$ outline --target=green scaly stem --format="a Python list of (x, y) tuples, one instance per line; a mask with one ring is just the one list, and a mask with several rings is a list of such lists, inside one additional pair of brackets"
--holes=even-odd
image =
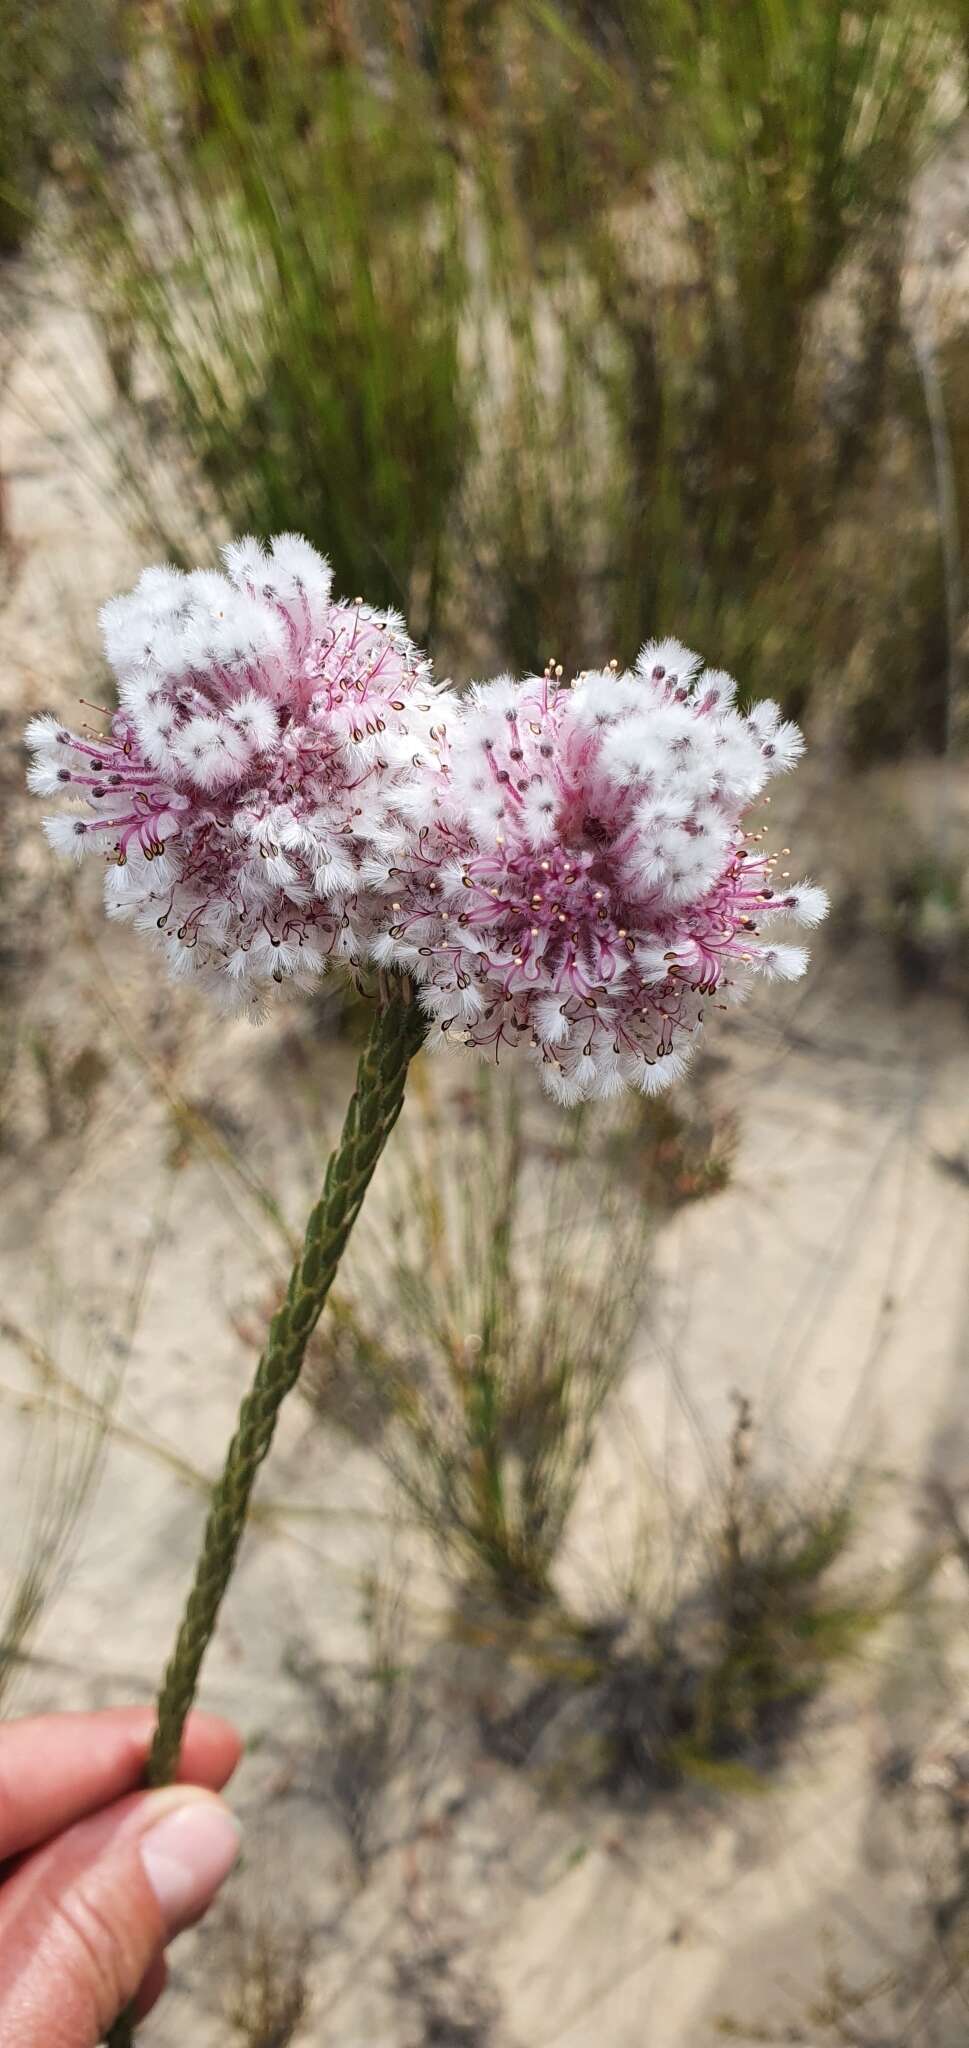
[[(268, 1338), (212, 1497), (195, 1578), (158, 1700), (156, 1729), (147, 1767), (147, 1782), (154, 1788), (171, 1782), (176, 1770), (185, 1723), (196, 1693), (201, 1665), (234, 1567), (258, 1470), (269, 1451), (281, 1405), (297, 1381), (309, 1339), (324, 1307), (344, 1249), (378, 1161), (402, 1107), (409, 1066), (426, 1033), (426, 1020), (406, 989), (397, 987), (377, 1014), (359, 1062), (356, 1083), (339, 1142), (328, 1162), (322, 1193), (308, 1220), (302, 1251), (293, 1268), (285, 1299), (270, 1323)], [(129, 2011), (121, 2016), (107, 2036), (107, 2048), (130, 2048), (135, 2028)]]

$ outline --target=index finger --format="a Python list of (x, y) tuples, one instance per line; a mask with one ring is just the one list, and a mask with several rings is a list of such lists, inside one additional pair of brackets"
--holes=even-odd
[[(153, 1709), (133, 1708), (90, 1713), (53, 1714), (0, 1723), (0, 1863), (50, 1838), (68, 1825), (142, 1785), (155, 1722)], [(220, 1791), (236, 1767), (242, 1744), (231, 1724), (215, 1716), (195, 1712), (187, 1723), (178, 1774), (180, 1780)]]

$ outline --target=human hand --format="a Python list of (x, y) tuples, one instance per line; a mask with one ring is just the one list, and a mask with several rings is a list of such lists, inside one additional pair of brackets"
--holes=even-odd
[(234, 1771), (242, 1747), (231, 1725), (210, 1715), (192, 1714), (187, 1725), (177, 1786), (140, 1793), (154, 1721), (151, 1710), (123, 1709), (99, 1713), (52, 1715), (0, 1724), (0, 2048), (95, 2048), (121, 2011), (133, 1999), (139, 2017), (149, 2010), (165, 1984), (164, 1946), (201, 1917), (234, 1863), (240, 1834), (232, 1815), (216, 1796)]

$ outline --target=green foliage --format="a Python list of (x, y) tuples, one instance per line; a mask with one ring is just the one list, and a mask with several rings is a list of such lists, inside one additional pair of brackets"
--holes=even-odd
[(63, 23), (55, 18), (59, 11), (40, 0), (3, 0), (0, 14), (0, 252), (7, 254), (17, 251), (28, 233), (45, 154), (44, 109), (50, 106)]
[[(512, 1706), (485, 1720), (487, 1745), (508, 1762), (528, 1762), (536, 1749), (548, 1792), (573, 1795), (578, 1783), (620, 1794), (669, 1792), (685, 1782), (725, 1794), (761, 1792), (802, 1712), (837, 1666), (856, 1653), (892, 1605), (890, 1597), (834, 1590), (829, 1580), (844, 1563), (853, 1527), (848, 1498), (807, 1497), (797, 1504), (752, 1472), (750, 1407), (740, 1399), (724, 1479), (711, 1513), (697, 1522), (699, 1550), (682, 1591), (669, 1607), (660, 1607), (642, 1581), (629, 1589), (617, 1611), (596, 1625), (553, 1614), (543, 1633), (532, 1629), (518, 1643), (518, 1654), (538, 1675), (532, 1687)], [(493, 1631), (492, 1648), (501, 1650), (501, 1636)]]
[(735, 1762), (739, 1753), (768, 1754), (793, 1713), (816, 1693), (830, 1666), (852, 1653), (879, 1619), (876, 1608), (831, 1597), (825, 1586), (826, 1577), (847, 1546), (851, 1521), (844, 1502), (804, 1520), (779, 1518), (763, 1500), (753, 1505), (742, 1530), (729, 1518), (723, 1535), (723, 1551), (711, 1589), (711, 1656), (699, 1677), (691, 1707), (691, 1728), (671, 1743), (670, 1760), (685, 1775), (708, 1775), (710, 1767)]
[[(91, 261), (111, 299), (113, 321), (145, 344), (169, 399), (171, 424), (198, 458), (215, 504), (230, 527), (268, 532), (297, 524), (332, 557), (341, 588), (374, 601), (433, 611), (445, 553), (450, 498), (465, 444), (467, 401), (457, 374), (458, 317), (463, 287), (454, 162), (428, 142), (433, 116), (427, 81), (391, 66), (378, 92), (361, 65), (341, 59), (312, 13), (248, 0), (230, 10), (191, 0), (158, 48), (147, 42), (131, 56), (123, 147), (109, 158), (88, 154), (85, 222)], [(166, 93), (154, 82), (163, 63)]]
[(659, 1751), (672, 1774), (729, 1786), (775, 1757), (780, 1741), (803, 1706), (816, 1694), (831, 1667), (853, 1653), (886, 1611), (884, 1601), (850, 1599), (828, 1590), (828, 1577), (844, 1556), (853, 1526), (847, 1496), (786, 1508), (753, 1473), (753, 1414), (749, 1402), (738, 1395), (721, 1510), (710, 1551), (708, 1575), (696, 1615), (673, 1617), (672, 1636), (679, 1639), (679, 1680), (668, 1697), (665, 1743)]
[[(888, 306), (878, 291), (865, 296), (861, 384), (832, 437), (818, 433), (817, 396), (810, 378), (811, 322), (849, 249), (862, 256), (896, 234), (939, 53), (929, 14), (914, 4), (849, 6), (841, 0), (668, 1), (657, 11), (618, 0), (605, 12), (630, 122), (643, 108), (643, 85), (661, 78), (665, 95), (649, 126), (670, 182), (677, 248), (664, 250), (661, 223), (653, 231), (654, 258), (677, 261), (677, 284), (665, 290), (635, 266), (635, 243), (602, 208), (598, 268), (628, 359), (618, 383), (617, 452), (628, 447), (631, 465), (624, 492), (625, 531), (646, 574), (629, 564), (626, 583), (634, 608), (621, 638), (637, 637), (652, 619), (685, 619), (694, 638), (713, 640), (749, 675), (766, 631), (772, 660), (794, 655), (811, 600), (803, 586), (806, 555), (861, 454), (879, 403), (878, 381), (888, 327), (897, 330), (897, 274), (888, 262)], [(642, 382), (639, 409), (652, 428), (640, 452), (627, 424), (637, 414), (632, 392)]]
[(80, 7), (71, 0), (0, 0), (0, 257), (18, 252), (35, 220), (40, 185), (58, 143), (68, 138), (85, 99), (88, 116), (98, 115), (110, 45), (114, 0), (88, 0)]
[[(505, 1), (333, 0), (322, 10), (291, 0), (188, 0), (134, 50), (113, 145), (88, 151), (79, 224), (130, 408), (154, 430), (117, 334), (149, 359), (167, 423), (205, 477), (203, 515), (236, 527), (299, 526), (332, 555), (341, 586), (405, 608), (413, 629), (459, 668), (628, 656), (647, 631), (678, 630), (796, 709), (849, 660), (875, 676), (892, 643), (868, 646), (890, 600), (876, 569), (846, 608), (836, 546), (845, 509), (869, 506), (881, 458), (878, 429), (899, 403), (901, 218), (943, 63), (952, 71), (957, 43), (926, 0), (660, 0), (613, 0), (594, 11), (574, 0)], [(831, 391), (818, 322), (833, 293), (854, 336), (851, 371)], [(938, 600), (937, 550), (931, 542), (913, 567), (914, 647)]]

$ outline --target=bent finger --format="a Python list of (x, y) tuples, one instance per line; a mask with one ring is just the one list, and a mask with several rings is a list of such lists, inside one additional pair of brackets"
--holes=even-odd
[[(0, 1724), (0, 1863), (55, 1835), (75, 1821), (137, 1788), (143, 1779), (156, 1719), (152, 1708), (123, 1708), (100, 1712), (44, 1715)], [(178, 1774), (179, 1780), (221, 1791), (236, 1767), (242, 1744), (231, 1724), (215, 1716), (195, 1712), (188, 1720)]]
[(233, 1864), (241, 1838), (231, 1815), (218, 1799), (203, 1790), (175, 1787), (122, 1800), (108, 1810), (80, 1822), (24, 1860), (0, 1890), (0, 2042), (23, 2048), (95, 2048), (118, 2014), (137, 1995), (150, 2002), (161, 1986), (157, 1960), (168, 1941), (201, 1916)]

